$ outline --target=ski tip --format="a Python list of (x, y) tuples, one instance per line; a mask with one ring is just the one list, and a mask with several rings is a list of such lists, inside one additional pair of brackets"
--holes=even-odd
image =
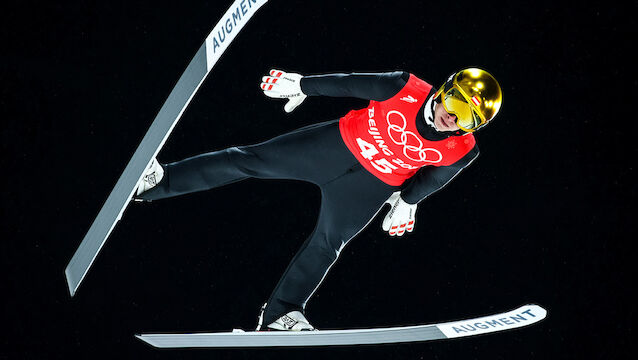
[(509, 312), (512, 313), (517, 312), (522, 313), (526, 313), (531, 317), (533, 323), (540, 321), (546, 318), (547, 314), (547, 310), (539, 304), (531, 303), (527, 303), (529, 304), (522, 305), (518, 308)]
[(531, 325), (544, 320), (547, 314), (547, 310), (536, 304), (526, 304), (507, 312), (489, 315), (472, 319), (468, 319), (444, 323), (435, 325), (448, 339), (497, 332), (505, 330), (509, 330)]
[(531, 309), (540, 319), (538, 320), (540, 320), (544, 319), (547, 315), (547, 310), (541, 306), (537, 304), (528, 304), (521, 307), (522, 308), (526, 308)]

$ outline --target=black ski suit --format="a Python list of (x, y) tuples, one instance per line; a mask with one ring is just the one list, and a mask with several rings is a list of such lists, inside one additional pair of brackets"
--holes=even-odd
[[(321, 189), (321, 209), (315, 229), (291, 261), (269, 299), (264, 313), (263, 324), (269, 324), (285, 313), (294, 310), (303, 311), (307, 302), (337, 259), (342, 248), (370, 222), (393, 192), (401, 190), (401, 197), (408, 203), (416, 203), (442, 187), (478, 155), (477, 146), (452, 166), (440, 167), (427, 166), (422, 168), (411, 178), (399, 187), (387, 185), (363, 168), (344, 143), (339, 132), (339, 119), (308, 126), (255, 145), (233, 147), (192, 157), (178, 162), (163, 165), (165, 172), (164, 178), (156, 187), (140, 195), (140, 199), (153, 200), (211, 189), (248, 178), (304, 180), (315, 184)], [(346, 96), (379, 101), (387, 100), (399, 92), (407, 82), (410, 74), (403, 72), (370, 74), (339, 74), (308, 76), (301, 79), (302, 92), (310, 96)], [(438, 132), (426, 124), (422, 109), (416, 123), (420, 135), (430, 140), (439, 140), (452, 134)]]

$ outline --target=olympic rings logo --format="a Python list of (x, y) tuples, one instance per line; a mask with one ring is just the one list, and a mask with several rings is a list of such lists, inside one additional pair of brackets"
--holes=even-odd
[[(388, 126), (388, 134), (390, 138), (395, 144), (403, 146), (403, 154), (409, 159), (416, 162), (420, 162), (439, 163), (443, 158), (441, 152), (433, 148), (423, 148), (423, 143), (417, 135), (410, 131), (406, 131), (407, 123), (405, 116), (400, 111), (393, 110), (386, 113), (386, 119)], [(397, 115), (401, 118), (402, 122), (400, 125), (395, 123), (390, 119), (393, 114)], [(432, 160), (428, 159), (428, 152), (434, 153), (439, 156), (437, 160)], [(399, 136), (399, 141), (394, 137)], [(393, 135), (393, 132), (397, 134), (399, 135)], [(395, 115), (394, 119), (397, 119)]]

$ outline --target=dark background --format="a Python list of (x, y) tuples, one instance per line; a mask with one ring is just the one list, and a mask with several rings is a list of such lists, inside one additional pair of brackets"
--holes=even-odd
[(415, 232), (401, 239), (390, 238), (380, 230), (381, 215), (348, 246), (307, 308), (308, 317), (317, 328), (345, 328), (434, 323), (505, 311), (526, 303), (537, 303), (549, 309), (546, 321), (528, 328), (466, 339), (411, 344), (312, 349), (157, 350), (133, 338), (134, 333), (158, 331), (218, 331), (253, 327), (258, 311), (290, 259), (314, 226), (320, 195), (313, 185), (289, 181), (247, 181), (207, 192), (146, 204), (131, 204), (73, 299), (69, 297), (63, 271), (157, 112), (199, 46), (232, 1), (211, 2), (21, 2), (2, 9), (0, 67), (2, 219), (2, 298), (0, 359), (105, 359), (357, 358), (402, 359), (531, 359), (618, 358), (628, 351), (635, 324), (634, 277), (628, 274), (636, 253), (631, 250), (636, 193), (628, 178), (635, 173), (634, 110), (637, 80), (634, 65), (623, 65), (636, 34), (622, 14), (636, 12), (635, 1), (629, 7), (471, 2), (369, 1), (270, 1), (250, 21), (216, 65), (158, 156), (164, 162), (233, 145), (254, 143), (312, 123), (336, 118), (367, 102), (355, 99), (310, 98), (292, 114), (283, 113), (283, 102), (264, 97), (257, 84), (271, 67), (307, 74), (338, 72), (408, 70), (438, 87), (451, 73), (468, 66), (481, 66), (497, 76), (504, 90), (504, 105), (495, 122), (477, 134), (482, 156), (451, 184), (419, 206)]

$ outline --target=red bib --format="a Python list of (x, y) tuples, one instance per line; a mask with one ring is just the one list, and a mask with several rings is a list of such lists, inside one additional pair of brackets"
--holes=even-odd
[(370, 172), (388, 185), (398, 186), (415, 174), (420, 167), (428, 165), (439, 166), (447, 166), (455, 163), (468, 153), (475, 145), (475, 139), (472, 134), (454, 136), (438, 141), (431, 141), (421, 137), (416, 128), (416, 117), (432, 87), (431, 85), (411, 74), (407, 84), (393, 97), (383, 102), (371, 101), (367, 108), (351, 111), (339, 120), (341, 136), (348, 148), (363, 166)]

